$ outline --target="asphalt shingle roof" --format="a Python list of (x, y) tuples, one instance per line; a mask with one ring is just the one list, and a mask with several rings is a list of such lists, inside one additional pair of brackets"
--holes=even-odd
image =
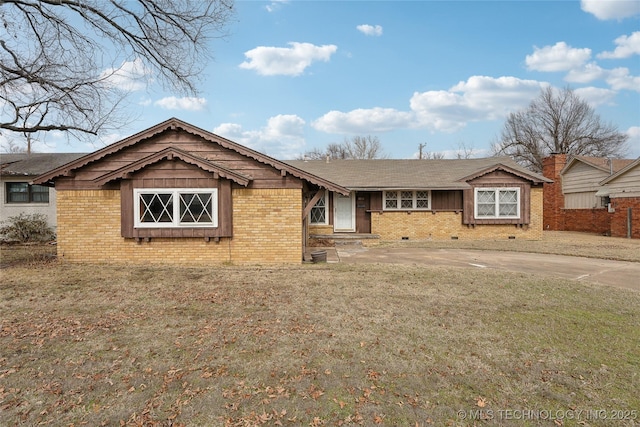
[(29, 154), (25, 153), (0, 153), (0, 174), (4, 176), (37, 176), (58, 167), (77, 159), (86, 154), (83, 153), (33, 153)]
[(462, 178), (471, 176), (491, 167), (500, 164), (519, 172), (536, 180), (544, 182), (549, 181), (542, 176), (522, 167), (508, 157), (492, 157), (475, 159), (439, 159), (433, 160), (401, 159), (345, 160), (311, 160), (307, 161), (301, 160), (286, 161), (288, 164), (353, 190), (398, 189), (465, 189), (470, 187)]

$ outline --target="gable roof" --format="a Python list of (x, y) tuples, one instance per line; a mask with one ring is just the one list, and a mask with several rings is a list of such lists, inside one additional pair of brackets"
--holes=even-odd
[(608, 174), (615, 173), (628, 165), (634, 161), (633, 159), (622, 159), (602, 157), (580, 156), (572, 156), (571, 158), (559, 173), (562, 175), (569, 171), (577, 162), (581, 162), (585, 164)]
[(164, 160), (180, 159), (186, 163), (192, 164), (204, 170), (233, 181), (245, 187), (249, 184), (251, 178), (235, 172), (200, 157), (191, 154), (183, 150), (173, 147), (168, 147), (158, 152), (124, 166), (116, 170), (100, 176), (94, 179), (95, 182), (102, 185), (114, 180), (124, 178), (128, 175), (133, 173), (146, 167)]
[[(293, 176), (307, 181), (320, 187), (344, 194), (348, 194), (348, 190), (333, 182), (275, 159), (259, 152), (185, 122), (176, 118), (172, 118), (110, 145), (55, 168), (38, 176), (33, 182), (38, 183), (47, 183), (55, 180), (60, 177), (72, 174), (72, 171), (83, 167), (124, 149), (168, 130), (180, 130), (199, 137), (206, 141), (214, 143), (257, 161), (270, 166), (281, 172), (283, 176), (288, 173)], [(206, 160), (200, 158), (201, 162)], [(212, 168), (212, 163), (208, 162)]]
[(37, 176), (50, 170), (75, 160), (85, 155), (85, 153), (33, 153), (29, 154), (25, 153), (2, 153), (0, 156), (0, 175), (5, 176)]
[(348, 160), (316, 160), (308, 161), (300, 160), (286, 161), (291, 165), (327, 179), (331, 180), (344, 187), (355, 190), (405, 189), (462, 190), (471, 186), (466, 182), (496, 170), (503, 170), (535, 183), (552, 182), (548, 179), (519, 165), (509, 157), (494, 157), (475, 159), (442, 159), (432, 160), (398, 159)]
[(633, 161), (623, 168), (622, 168), (615, 173), (606, 178), (602, 181), (600, 183), (601, 185), (605, 185), (609, 183), (610, 183), (631, 170), (640, 165), (640, 156), (639, 158), (634, 161)]

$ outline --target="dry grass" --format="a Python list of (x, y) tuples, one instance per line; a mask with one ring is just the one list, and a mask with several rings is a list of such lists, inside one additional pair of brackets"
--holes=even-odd
[(454, 240), (445, 241), (431, 240), (403, 241), (383, 242), (384, 246), (411, 247), (472, 249), (540, 253), (579, 256), (583, 257), (640, 262), (640, 240), (604, 236), (586, 233), (545, 231), (543, 239), (534, 241), (520, 240), (488, 240), (476, 241)]
[(0, 268), (3, 268), (19, 264), (39, 263), (51, 261), (56, 258), (56, 246), (51, 244), (36, 243), (24, 244), (10, 244), (0, 243)]
[[(77, 265), (32, 262), (1, 269), (0, 304), (0, 425), (349, 425), (633, 425), (633, 411), (640, 409), (640, 294), (529, 275), (482, 270), (430, 268), (410, 266), (305, 265), (294, 268), (154, 268), (141, 266)], [(503, 419), (498, 411), (519, 410), (583, 413), (580, 419), (548, 421)], [(627, 421), (587, 419), (587, 410), (621, 410)], [(481, 415), (494, 417), (483, 421), (470, 418)]]

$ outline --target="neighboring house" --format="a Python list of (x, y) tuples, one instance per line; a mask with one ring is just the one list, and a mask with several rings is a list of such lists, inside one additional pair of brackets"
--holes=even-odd
[(22, 213), (29, 214), (42, 214), (46, 216), (48, 224), (55, 228), (56, 224), (56, 194), (55, 189), (31, 183), (34, 178), (47, 171), (79, 158), (83, 154), (67, 153), (1, 153), (0, 158), (0, 221), (5, 221), (10, 217), (16, 216)]
[(608, 211), (611, 217), (610, 228), (610, 234), (617, 237), (640, 238), (640, 157), (617, 172), (601, 181), (602, 189), (597, 192), (596, 196), (603, 197), (609, 201)]
[(540, 239), (542, 235), (542, 184), (550, 180), (521, 167), (508, 157), (443, 160), (340, 160), (288, 161), (287, 163), (351, 190), (348, 196), (328, 191), (322, 194), (319, 202), (310, 212), (309, 233), (312, 238), (330, 239), (349, 232), (361, 233), (365, 239), (368, 234), (387, 240), (414, 239), (505, 239), (509, 238)]
[(523, 168), (506, 158), (463, 160), (402, 160), (323, 162), (283, 162), (176, 119), (172, 119), (45, 173), (34, 180), (34, 184), (55, 186), (58, 197), (58, 259), (73, 261), (89, 261), (169, 263), (300, 263), (309, 237), (318, 232), (329, 234), (355, 233), (376, 234), (385, 239), (422, 238), (498, 239), (507, 238), (540, 239), (542, 232), (542, 184), (548, 180)]
[(545, 194), (544, 219), (545, 229), (549, 230), (591, 232), (601, 234), (611, 234), (611, 216), (609, 210), (609, 198), (599, 191), (603, 188), (601, 182), (632, 163), (633, 159), (616, 159), (582, 156), (568, 156), (564, 154), (555, 154), (543, 159), (543, 175), (554, 182), (545, 184), (544, 190)]

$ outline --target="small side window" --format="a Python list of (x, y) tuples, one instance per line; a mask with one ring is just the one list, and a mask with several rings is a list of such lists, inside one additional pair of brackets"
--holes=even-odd
[(310, 224), (315, 225), (328, 225), (327, 205), (327, 193), (325, 190), (321, 197), (311, 209), (309, 214), (310, 220)]
[(30, 185), (26, 182), (7, 182), (5, 187), (6, 191), (6, 203), (49, 203), (49, 188), (41, 185)]

